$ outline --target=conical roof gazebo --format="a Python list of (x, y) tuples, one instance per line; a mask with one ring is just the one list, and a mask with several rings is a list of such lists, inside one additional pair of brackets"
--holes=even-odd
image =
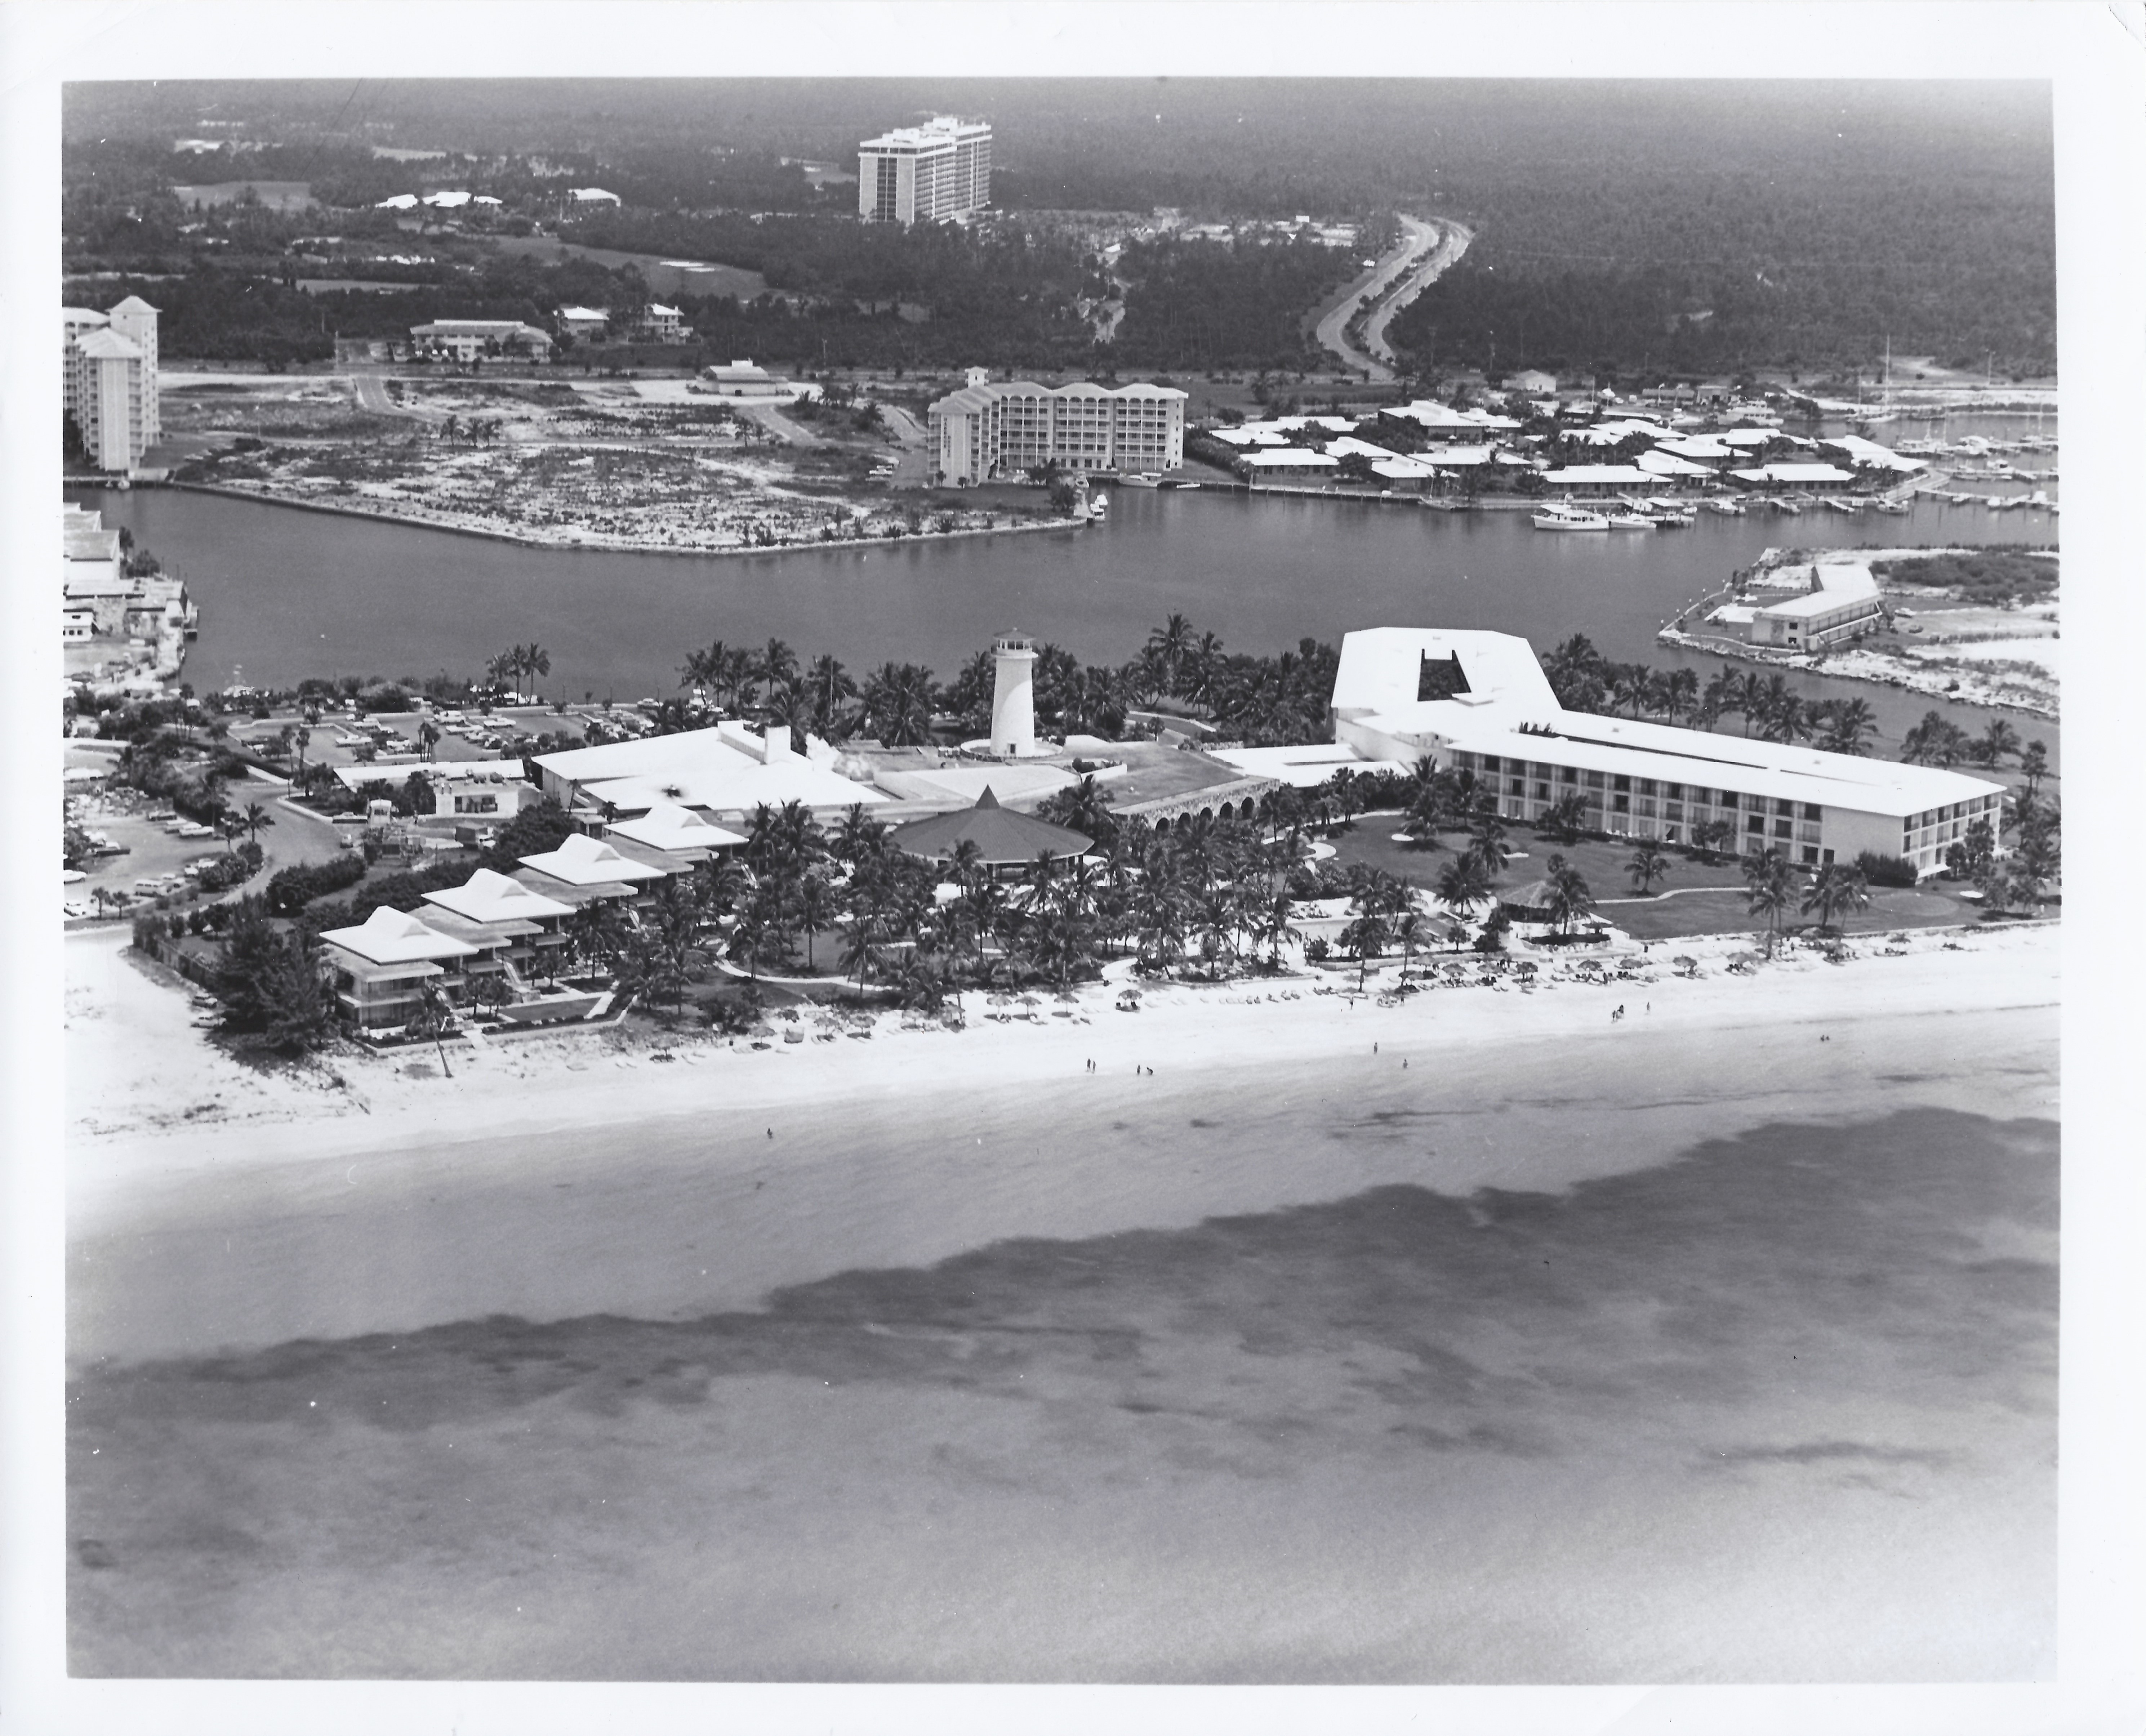
[(973, 807), (929, 816), (891, 830), (887, 841), (911, 856), (942, 861), (951, 860), (961, 842), (974, 842), (982, 864), (996, 868), (1026, 866), (1046, 853), (1055, 859), (1080, 856), (1091, 848), (1092, 840), (1082, 834), (1003, 808), (988, 785)]

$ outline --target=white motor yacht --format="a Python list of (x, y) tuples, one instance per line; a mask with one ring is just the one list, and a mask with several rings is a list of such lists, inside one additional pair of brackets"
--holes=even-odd
[(1611, 521), (1604, 514), (1586, 511), (1566, 504), (1544, 507), (1531, 514), (1531, 521), (1535, 529), (1553, 531), (1606, 531)]
[(1739, 501), (1723, 499), (1710, 499), (1704, 502), (1706, 510), (1724, 516), (1747, 516), (1747, 508)]

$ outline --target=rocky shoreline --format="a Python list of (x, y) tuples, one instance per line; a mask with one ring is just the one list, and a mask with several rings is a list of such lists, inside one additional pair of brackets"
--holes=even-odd
[(492, 539), (525, 546), (557, 550), (714, 556), (752, 556), (991, 536), (1023, 532), (1078, 530), (1092, 521), (1071, 516), (942, 531), (929, 529), (890, 536), (838, 541), (783, 541), (756, 545), (722, 543), (694, 544), (665, 543), (591, 532), (562, 532), (539, 536), (498, 521), (418, 510), (386, 510), (308, 498), (275, 490), (172, 479), (136, 485), (200, 492), (279, 506), (339, 515)]

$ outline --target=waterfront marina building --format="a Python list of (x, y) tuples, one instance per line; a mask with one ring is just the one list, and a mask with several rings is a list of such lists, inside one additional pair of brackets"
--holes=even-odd
[(859, 144), (859, 216), (867, 222), (941, 222), (983, 209), (990, 205), (991, 127), (986, 123), (940, 116), (921, 126), (896, 129)]
[(1978, 819), (1999, 827), (2004, 786), (1959, 772), (1563, 709), (1526, 640), (1499, 633), (1381, 627), (1349, 633), (1344, 639), (1331, 707), (1335, 739), (1370, 762), (1413, 764), (1425, 758), (1470, 776), (1509, 820), (1534, 821), (1568, 796), (1582, 797), (1589, 828), (1615, 836), (1688, 845), (1699, 826), (1721, 820), (1733, 826), (1738, 851), (1777, 846), (1792, 864), (1811, 867), (1869, 853), (1907, 859), (1921, 875), (1938, 871), (1947, 851)]
[(1782, 601), (1755, 608), (1749, 627), (1750, 643), (1802, 652), (1866, 635), (1881, 626), (1885, 611), (1877, 582), (1867, 566), (1859, 563), (1822, 562), (1805, 570), (1809, 575), (1809, 589)]
[(1026, 380), (992, 384), (971, 370), (971, 383), (931, 405), (928, 414), (928, 442), (935, 481), (947, 484), (971, 484), (1056, 462), (1071, 471), (1135, 473), (1174, 471), (1184, 464), (1185, 392), (1140, 382), (1110, 389), (1085, 381), (1050, 388)]

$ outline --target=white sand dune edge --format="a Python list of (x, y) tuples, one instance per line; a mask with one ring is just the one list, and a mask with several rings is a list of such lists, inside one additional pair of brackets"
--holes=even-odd
[[(906, 1030), (883, 1017), (875, 1038), (750, 1050), (704, 1036), (680, 1038), (667, 1064), (595, 1034), (447, 1050), (452, 1078), (439, 1078), (431, 1050), (338, 1059), (344, 1090), (327, 1086), (323, 1071), (263, 1076), (216, 1053), (191, 1026), (185, 998), (142, 975), (112, 935), (77, 937), (68, 945), (69, 1213), (77, 1224), (138, 1184), (194, 1172), (321, 1162), (371, 1153), (578, 1128), (611, 1133), (637, 1121), (703, 1113), (727, 1127), (836, 1103), (920, 1103), (1084, 1075), (1151, 1067), (1173, 1085), (1199, 1071), (1285, 1065), (1395, 1045), (1433, 1065), (1441, 1052), (1562, 1038), (1680, 1030), (1707, 1035), (1858, 1020), (2055, 1005), (2059, 995), (2060, 932), (2053, 924), (1959, 935), (1921, 930), (1902, 956), (1882, 956), (1879, 936), (1857, 936), (1858, 958), (1838, 966), (1798, 952), (1745, 976), (1727, 973), (1724, 961), (1751, 944), (1740, 935), (1657, 945), (1652, 984), (1543, 987), (1532, 993), (1440, 987), (1393, 1007), (1311, 993), (1311, 981), (1150, 988), (1137, 1015), (1115, 1011), (1113, 987), (1089, 986), (1073, 1020), (1043, 1016), (1041, 1025), (974, 1022), (964, 1032)], [(1672, 953), (1700, 960), (1697, 980), (1674, 978), (1666, 966)], [(402, 1071), (412, 1061), (432, 1063), (432, 1077)]]

